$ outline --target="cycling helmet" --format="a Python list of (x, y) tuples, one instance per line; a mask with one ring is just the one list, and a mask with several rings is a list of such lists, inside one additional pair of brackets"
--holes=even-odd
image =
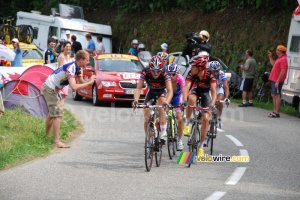
[(137, 48), (139, 50), (145, 50), (146, 46), (142, 43), (140, 43)]
[(212, 71), (216, 71), (221, 69), (221, 66), (219, 62), (217, 61), (212, 61), (210, 62), (209, 63), (209, 67)]
[(170, 63), (172, 64), (169, 64), (167, 68), (168, 72), (173, 73), (178, 73), (180, 69), (180, 66), (175, 63)]
[(201, 30), (203, 31), (200, 31), (199, 36), (202, 37), (200, 36), (205, 36), (207, 38), (207, 42), (210, 38), (210, 34), (205, 30)]
[(207, 56), (199, 55), (201, 56), (195, 56), (191, 58), (190, 63), (192, 65), (196, 66), (205, 67), (208, 62), (208, 60)]
[(164, 64), (164, 60), (159, 56), (156, 55), (152, 57), (149, 62), (149, 66), (151, 70), (157, 69), (156, 70), (160, 69), (159, 70), (163, 68)]
[(138, 40), (137, 39), (133, 39), (131, 43), (133, 45), (134, 44), (138, 44)]

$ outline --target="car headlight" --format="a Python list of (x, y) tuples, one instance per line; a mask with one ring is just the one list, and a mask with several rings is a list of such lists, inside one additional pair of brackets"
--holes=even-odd
[(101, 81), (102, 85), (106, 87), (115, 86), (116, 86), (116, 82), (110, 81)]

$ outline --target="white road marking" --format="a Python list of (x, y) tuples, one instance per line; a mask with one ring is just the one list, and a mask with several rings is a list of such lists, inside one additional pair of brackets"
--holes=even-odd
[(246, 170), (246, 167), (239, 167), (235, 169), (235, 170), (225, 183), (227, 185), (235, 185), (241, 178), (244, 174)]
[(225, 135), (230, 139), (238, 146), (243, 146), (243, 144), (241, 142), (231, 135)]
[(224, 196), (226, 192), (220, 191), (215, 191), (214, 193), (205, 199), (206, 200), (220, 200), (218, 199), (222, 198), (222, 196)]
[(240, 156), (249, 156), (248, 151), (245, 149), (240, 149)]

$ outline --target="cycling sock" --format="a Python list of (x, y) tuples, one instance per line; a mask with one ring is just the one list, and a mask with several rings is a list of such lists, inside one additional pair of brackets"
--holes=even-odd
[(252, 102), (253, 104), (253, 100), (249, 100), (250, 105)]
[(187, 126), (189, 125), (190, 119), (188, 119), (186, 118), (184, 122), (184, 125)]
[(166, 132), (167, 124), (163, 124), (165, 125), (160, 125), (160, 128), (162, 133)]
[(246, 100), (243, 100), (242, 103), (245, 104), (246, 104)]
[(203, 148), (204, 146), (204, 142), (201, 142), (201, 140), (198, 146), (199, 148)]

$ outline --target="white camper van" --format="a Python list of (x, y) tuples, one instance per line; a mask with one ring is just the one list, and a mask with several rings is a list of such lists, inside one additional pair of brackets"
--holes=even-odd
[(284, 83), (282, 90), (282, 98), (287, 102), (293, 105), (298, 111), (299, 116), (300, 118), (300, 1), (298, 1), (299, 5), (294, 12), (292, 16), (289, 33), (287, 47), (288, 70), (287, 77)]
[(33, 38), (33, 43), (37, 46), (42, 50), (45, 50), (47, 47), (47, 39), (50, 37), (55, 36), (59, 39), (66, 39), (66, 31), (69, 30), (71, 34), (76, 36), (78, 41), (82, 44), (82, 49), (87, 48), (88, 43), (85, 37), (85, 33), (90, 33), (95, 44), (97, 50), (97, 41), (96, 37), (100, 35), (104, 36), (102, 42), (105, 47), (105, 53), (111, 53), (112, 49), (112, 43), (111, 39), (112, 35), (112, 30), (110, 25), (105, 25), (101, 24), (91, 23), (85, 20), (84, 19), (82, 7), (64, 4), (59, 4), (59, 14), (56, 9), (52, 8), (52, 15), (49, 16), (43, 15), (39, 12), (17, 12), (17, 18), (16, 25), (31, 25), (34, 30)]

